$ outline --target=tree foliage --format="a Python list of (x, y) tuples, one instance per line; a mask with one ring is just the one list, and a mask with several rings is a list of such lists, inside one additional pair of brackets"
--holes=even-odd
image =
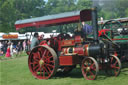
[[(15, 28), (14, 24), (16, 20), (20, 20), (29, 18), (38, 17), (46, 15), (49, 15), (59, 13), (71, 11), (80, 10), (90, 8), (92, 7), (92, 0), (48, 0), (46, 3), (45, 0), (0, 0), (0, 30), (1, 32), (5, 32), (16, 31)], [(98, 12), (99, 18), (102, 17), (105, 19), (111, 19), (116, 18), (127, 17), (128, 15), (128, 4), (127, 6), (128, 0), (111, 0), (113, 1), (107, 0), (100, 0), (99, 4), (97, 5), (98, 9)], [(60, 28), (59, 26), (57, 27), (52, 27), (52, 29), (43, 29), (43, 31), (48, 32), (55, 29)], [(69, 23), (68, 28), (71, 28), (75, 26), (75, 24), (70, 24)]]

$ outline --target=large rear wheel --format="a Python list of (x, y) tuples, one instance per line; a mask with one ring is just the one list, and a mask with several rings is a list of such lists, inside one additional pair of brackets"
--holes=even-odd
[(33, 49), (32, 50), (29, 56), (28, 60), (28, 64), (29, 68), (32, 73), (32, 75), (36, 77), (38, 79), (48, 79), (52, 77), (56, 72), (58, 67), (58, 61), (57, 56), (54, 50), (51, 48), (47, 46), (45, 46), (41, 45), (43, 46), (38, 46)]

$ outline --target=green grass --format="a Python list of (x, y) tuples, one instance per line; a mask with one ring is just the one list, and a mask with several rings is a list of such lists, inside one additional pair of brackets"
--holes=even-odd
[(65, 76), (58, 76), (60, 75), (55, 76), (50, 79), (46, 80), (39, 80), (34, 78), (30, 72), (28, 68), (28, 64), (27, 63), (28, 59), (26, 55), (25, 57), (20, 57), (12, 59), (5, 60), (1, 60), (0, 63), (0, 85), (128, 85), (128, 68), (123, 68), (121, 74), (117, 77), (109, 77), (104, 74), (102, 74), (98, 75), (97, 79), (92, 81), (90, 80), (85, 80), (82, 75), (80, 70), (79, 67), (73, 70), (69, 75)]
[(26, 52), (23, 52), (23, 51), (19, 54), (13, 54), (13, 56), (6, 58), (4, 53), (2, 56), (0, 56), (0, 60), (6, 60), (16, 58), (24, 56), (27, 56)]

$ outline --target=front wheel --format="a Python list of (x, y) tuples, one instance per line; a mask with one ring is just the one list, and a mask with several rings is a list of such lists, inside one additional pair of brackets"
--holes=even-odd
[(86, 57), (88, 58), (84, 58), (82, 62), (81, 68), (82, 72), (83, 75), (86, 80), (92, 80), (96, 79), (97, 75), (99, 71), (99, 67), (97, 61), (92, 57)]

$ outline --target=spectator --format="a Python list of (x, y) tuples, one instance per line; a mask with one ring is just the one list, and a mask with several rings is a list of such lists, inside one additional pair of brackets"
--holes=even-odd
[(7, 41), (6, 40), (3, 44), (3, 49), (4, 55), (6, 53), (8, 45)]
[(13, 55), (13, 43), (11, 43), (10, 48), (10, 53), (12, 57)]
[(0, 41), (0, 50), (2, 47), (2, 43)]
[(0, 56), (3, 56), (3, 52), (0, 48)]
[(26, 45), (26, 41), (24, 39), (22, 46), (23, 44), (23, 51), (25, 51)]
[(36, 46), (39, 44), (38, 35), (38, 33), (35, 33), (33, 38), (31, 42), (31, 46), (30, 44), (31, 47), (31, 50)]
[(21, 53), (22, 47), (20, 42), (19, 40), (17, 47), (16, 46), (17, 50), (17, 55), (20, 55)]
[(1, 42), (0, 43), (0, 49), (2, 49), (2, 45), (3, 46)]
[(40, 42), (43, 41), (44, 35), (43, 34), (39, 36), (38, 39)]
[(13, 54), (17, 54), (17, 52), (16, 48), (13, 48)]
[(7, 51), (5, 57), (11, 57), (10, 50), (10, 45), (12, 44), (8, 43)]

